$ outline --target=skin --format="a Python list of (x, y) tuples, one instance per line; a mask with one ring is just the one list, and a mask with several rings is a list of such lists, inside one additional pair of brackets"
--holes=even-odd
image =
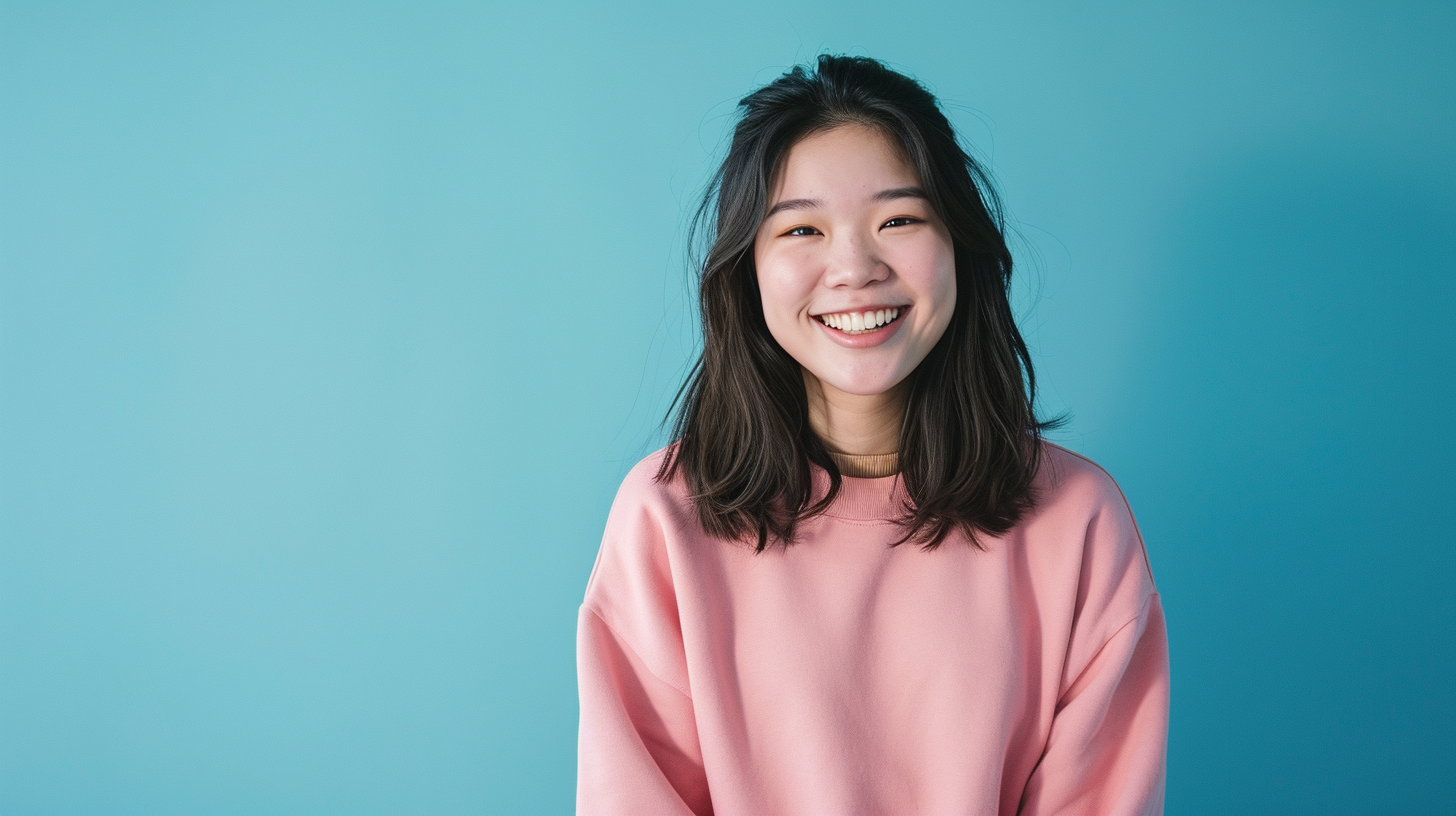
[[(792, 146), (771, 195), (769, 213), (755, 237), (754, 257), (766, 323), (774, 339), (802, 366), (813, 428), (832, 450), (853, 455), (896, 452), (909, 377), (944, 333), (953, 313), (956, 293), (953, 246), (949, 234), (920, 190), (919, 178), (900, 150), (877, 129), (853, 123), (808, 136)], [(889, 305), (904, 306), (886, 341), (871, 347), (851, 347), (815, 316)]]

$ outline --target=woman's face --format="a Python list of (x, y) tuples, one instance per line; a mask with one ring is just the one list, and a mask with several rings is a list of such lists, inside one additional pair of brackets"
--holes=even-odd
[(885, 395), (905, 380), (935, 345), (950, 322), (956, 298), (953, 244), (946, 229), (933, 212), (915, 172), (895, 145), (876, 129), (852, 123), (806, 137), (792, 147), (771, 196), (769, 213), (755, 236), (754, 257), (765, 320), (773, 338), (825, 388), (856, 395)]

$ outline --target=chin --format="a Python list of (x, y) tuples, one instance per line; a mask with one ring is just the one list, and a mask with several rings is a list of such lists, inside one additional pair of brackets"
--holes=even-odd
[(891, 378), (880, 376), (874, 377), (840, 377), (820, 378), (823, 384), (843, 393), (858, 396), (875, 396), (884, 394), (894, 389), (904, 381), (906, 377)]

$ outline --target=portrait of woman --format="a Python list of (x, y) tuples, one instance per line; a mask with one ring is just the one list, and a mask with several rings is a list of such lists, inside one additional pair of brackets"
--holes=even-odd
[(1447, 690), (1456, 671), (1455, 429), (1439, 419), (1456, 400), (1456, 3), (1339, 3), (685, 3), (16, 3), (0, 5), (0, 815), (457, 816), (578, 813), (588, 816), (1331, 816), (1455, 814), (1456, 709)]
[(1112, 477), (1095, 463), (1043, 439), (1032, 361), (1007, 297), (1013, 269), (1000, 203), (982, 166), (964, 148), (933, 95), (919, 82), (871, 58), (823, 55), (743, 97), (729, 148), (698, 214), (710, 244), (698, 279), (703, 349), (675, 405), (673, 441), (632, 468), (616, 495), (578, 617), (577, 662), (580, 702), (577, 808), (581, 814), (1154, 814), (1163, 812), (1170, 664), (1161, 602), (1132, 510)]

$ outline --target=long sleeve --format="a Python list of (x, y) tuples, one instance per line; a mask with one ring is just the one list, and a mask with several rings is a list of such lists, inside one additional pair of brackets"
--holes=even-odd
[(690, 687), (677, 596), (669, 555), (665, 519), (673, 513), (653, 491), (651, 464), (639, 464), (624, 482), (613, 505), (579, 615), (577, 649), (579, 704), (577, 814), (631, 814), (635, 816), (706, 816), (712, 812)]
[(594, 610), (584, 605), (580, 612), (577, 653), (581, 714), (579, 736), (577, 814), (647, 814), (708, 816), (711, 810), (691, 701), (685, 692), (655, 675)]
[(1150, 593), (1139, 616), (1120, 627), (1098, 651), (1059, 701), (1046, 748), (1025, 789), (1019, 813), (1023, 816), (1050, 816), (1056, 814), (1154, 815), (1163, 813), (1169, 694), (1169, 670), (1166, 633), (1159, 595)]

